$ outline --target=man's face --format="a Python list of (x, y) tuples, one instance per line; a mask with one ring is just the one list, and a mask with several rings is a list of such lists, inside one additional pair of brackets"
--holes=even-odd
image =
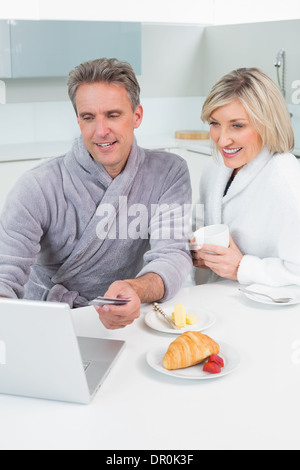
[(141, 104), (133, 111), (127, 91), (124, 87), (117, 85), (98, 82), (96, 83), (86, 83), (79, 86), (76, 95), (76, 103), (78, 120), (84, 143), (88, 151), (95, 161), (103, 165), (109, 175), (114, 178), (124, 169), (132, 147), (134, 136), (134, 129), (138, 128), (142, 122), (143, 112)]

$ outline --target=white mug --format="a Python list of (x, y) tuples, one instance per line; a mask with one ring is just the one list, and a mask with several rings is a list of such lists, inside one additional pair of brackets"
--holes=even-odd
[(218, 224), (214, 225), (211, 225), (203, 227), (197, 230), (194, 234), (195, 241), (197, 245), (201, 245), (206, 244), (216, 245), (228, 248), (229, 244), (229, 227), (224, 224)]

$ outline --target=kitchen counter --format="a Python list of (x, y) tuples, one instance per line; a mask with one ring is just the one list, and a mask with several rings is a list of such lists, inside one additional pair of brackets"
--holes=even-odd
[(185, 149), (191, 151), (208, 155), (211, 155), (211, 144), (210, 140), (177, 139), (171, 135), (162, 135), (160, 136), (139, 136), (137, 137), (139, 145), (142, 147), (147, 148), (176, 149)]
[[(145, 357), (149, 350), (157, 347), (166, 349), (176, 336), (156, 331), (147, 326), (144, 319), (149, 306), (144, 305), (141, 317), (123, 330), (109, 331), (102, 326), (94, 309), (90, 307), (71, 311), (76, 334), (84, 336), (123, 339), (127, 346), (90, 405), (82, 405), (0, 395), (0, 449), (105, 449), (110, 457), (119, 450), (168, 449), (174, 454), (174, 449), (188, 450), (245, 449), (295, 450), (300, 448), (299, 424), (300, 420), (299, 394), (300, 352), (300, 305), (283, 306), (271, 306), (251, 301), (238, 291), (238, 282), (224, 281), (184, 289), (173, 300), (164, 306), (173, 306), (179, 302), (196, 307), (199, 312), (209, 311), (215, 315), (216, 323), (203, 332), (217, 341), (226, 343), (236, 350), (241, 358), (240, 365), (228, 375), (207, 380), (193, 380), (176, 378), (160, 373), (149, 366)], [(197, 454), (199, 465), (201, 455)]]
[(38, 142), (17, 144), (5, 145), (0, 145), (0, 162), (7, 162), (27, 160), (31, 160), (55, 157), (65, 154), (72, 146), (72, 141), (61, 141), (57, 142), (53, 141), (54, 142)]

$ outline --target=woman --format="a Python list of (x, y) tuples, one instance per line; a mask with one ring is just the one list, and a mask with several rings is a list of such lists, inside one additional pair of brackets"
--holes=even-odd
[[(255, 68), (236, 70), (222, 78), (213, 88), (203, 106), (202, 119), (210, 125), (211, 137), (218, 152), (218, 157), (210, 159), (201, 179), (200, 192), (200, 202), (204, 204), (204, 225), (223, 223), (228, 225), (231, 233), (229, 249), (204, 244), (199, 251), (193, 251), (194, 266), (202, 268), (210, 268), (216, 275), (238, 281), (242, 284), (257, 283), (274, 286), (281, 286), (300, 283), (300, 164), (290, 152), (294, 145), (294, 137), (288, 108), (279, 90), (272, 80), (261, 71)], [(212, 250), (215, 254), (205, 252)]]

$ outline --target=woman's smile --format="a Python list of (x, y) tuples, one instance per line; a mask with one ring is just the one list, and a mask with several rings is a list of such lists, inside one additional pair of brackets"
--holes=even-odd
[(226, 158), (232, 158), (236, 156), (242, 149), (242, 147), (238, 147), (240, 148), (229, 149), (225, 148), (222, 149), (223, 156)]
[(222, 156), (226, 166), (233, 169), (238, 170), (255, 158), (262, 149), (262, 140), (260, 135), (254, 124), (250, 121), (249, 116), (241, 102), (236, 99), (230, 103), (216, 109), (212, 114), (209, 121), (211, 138), (216, 144), (218, 149)]

